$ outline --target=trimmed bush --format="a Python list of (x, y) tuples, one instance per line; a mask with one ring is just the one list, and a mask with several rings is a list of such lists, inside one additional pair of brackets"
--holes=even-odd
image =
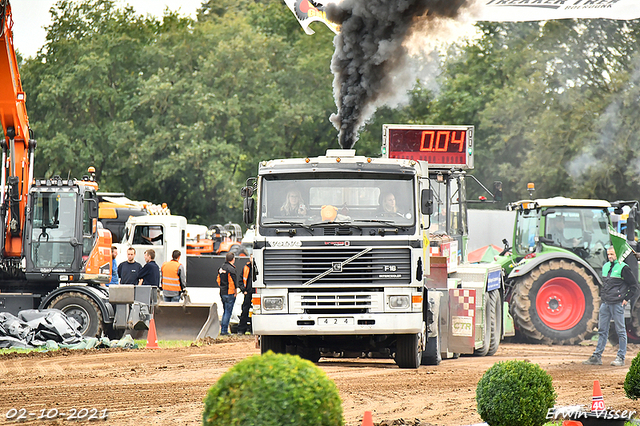
[(640, 353), (635, 356), (635, 357), (632, 361), (630, 368), (627, 374), (625, 379), (624, 386), (625, 392), (627, 397), (631, 399), (636, 400), (640, 398)]
[(343, 426), (343, 421), (341, 400), (334, 382), (316, 365), (299, 357), (286, 354), (275, 354), (270, 351), (265, 354), (253, 356), (245, 359), (228, 370), (208, 392), (204, 402), (203, 426), (273, 426), (292, 425)]
[(487, 370), (479, 382), (476, 391), (476, 397), (478, 413), (483, 420), (491, 426), (539, 426), (545, 423), (548, 410), (554, 406), (557, 395), (553, 387), (551, 378), (540, 366), (524, 361), (511, 360), (497, 363)]

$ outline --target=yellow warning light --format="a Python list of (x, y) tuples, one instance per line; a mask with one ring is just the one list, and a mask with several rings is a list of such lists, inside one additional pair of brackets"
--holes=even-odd
[(367, 158), (367, 162), (370, 163), (372, 162), (372, 159), (371, 158)]
[(535, 186), (534, 183), (528, 183), (527, 185), (527, 189), (530, 190), (535, 190)]
[(307, 156), (307, 158), (305, 158), (305, 162), (308, 163), (310, 162), (310, 160)]
[(94, 173), (96, 172), (95, 167), (91, 166), (88, 168), (88, 172), (90, 173)]
[(337, 157), (336, 159), (336, 163), (337, 161), (338, 163), (342, 161), (341, 160), (340, 157)]

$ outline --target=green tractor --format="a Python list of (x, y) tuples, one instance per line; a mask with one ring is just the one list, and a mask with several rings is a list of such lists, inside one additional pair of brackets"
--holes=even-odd
[[(550, 344), (575, 344), (592, 335), (598, 326), (599, 294), (602, 267), (607, 261), (606, 248), (613, 244), (619, 257), (629, 265), (638, 278), (638, 263), (634, 253), (635, 220), (638, 210), (638, 201), (611, 203), (601, 200), (572, 199), (556, 197), (548, 199), (526, 200), (510, 204), (507, 209), (517, 211), (512, 248), (504, 239), (505, 249), (495, 260), (502, 265), (505, 278), (506, 296), (516, 329), (516, 335), (528, 341)], [(633, 312), (627, 307), (627, 330), (629, 342), (640, 342), (640, 303), (636, 303)], [(612, 206), (616, 217), (622, 214), (624, 205), (629, 213), (626, 223), (627, 238), (613, 229), (611, 218)]]

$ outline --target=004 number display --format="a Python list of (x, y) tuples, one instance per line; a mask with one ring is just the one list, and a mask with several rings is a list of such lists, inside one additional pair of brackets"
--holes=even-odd
[(437, 128), (433, 127), (423, 128), (417, 126), (413, 128), (388, 128), (388, 158), (396, 158), (426, 161), (432, 165), (467, 167), (473, 167), (470, 163), (471, 150), (469, 130), (465, 128)]

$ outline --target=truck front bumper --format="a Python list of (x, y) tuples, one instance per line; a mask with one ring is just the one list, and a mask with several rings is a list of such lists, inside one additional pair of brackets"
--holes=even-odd
[(413, 313), (346, 314), (333, 315), (287, 314), (253, 314), (252, 319), (253, 333), (259, 335), (357, 335), (392, 334), (416, 334), (422, 332), (422, 312), (417, 312)]

